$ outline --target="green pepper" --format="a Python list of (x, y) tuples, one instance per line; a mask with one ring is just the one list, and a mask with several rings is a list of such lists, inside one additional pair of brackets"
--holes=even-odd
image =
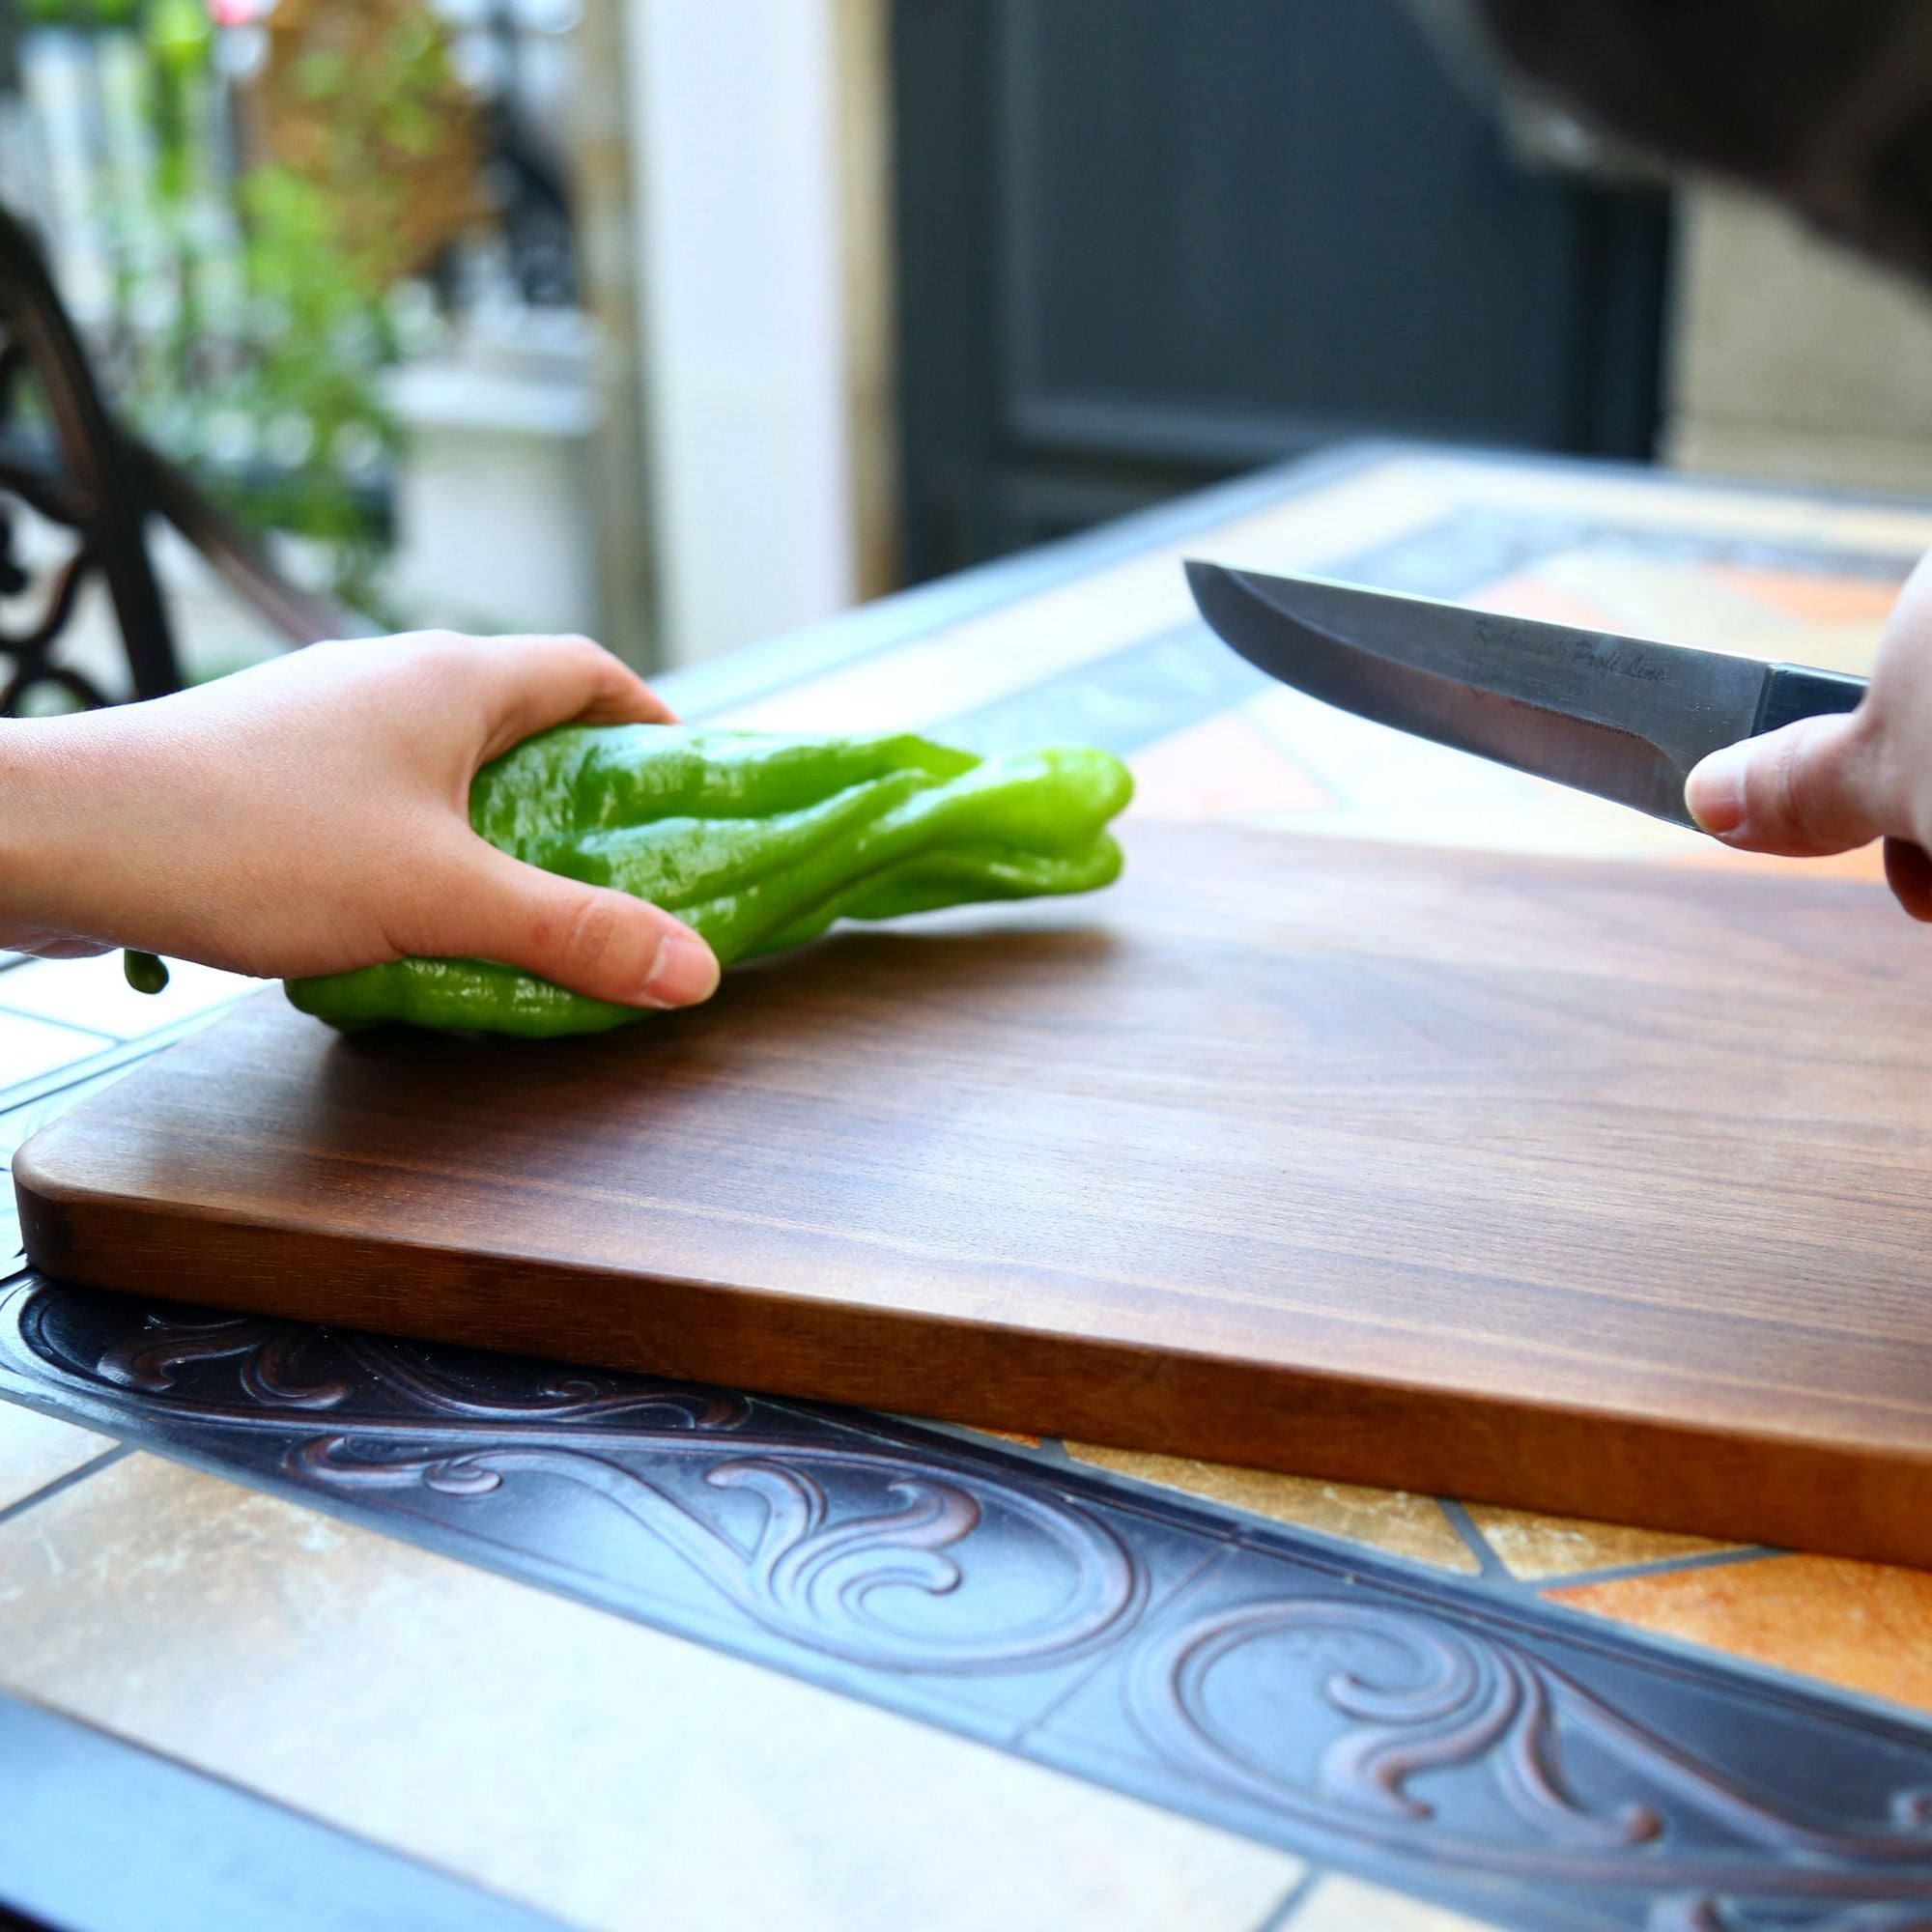
[[(825, 738), (643, 725), (615, 727), (562, 726), (528, 740), (477, 773), (469, 801), (474, 830), (504, 852), (562, 876), (632, 893), (674, 913), (707, 941), (723, 965), (806, 943), (841, 919), (879, 921), (968, 902), (1092, 891), (1115, 880), (1122, 859), (1105, 825), (1127, 804), (1132, 781), (1120, 759), (1098, 749), (1060, 748), (983, 758), (905, 734)], [(388, 1021), (542, 1037), (601, 1031), (642, 1017), (643, 1009), (588, 999), (508, 966), (478, 959), (410, 959), (288, 983), (295, 1006), (346, 1031)]]

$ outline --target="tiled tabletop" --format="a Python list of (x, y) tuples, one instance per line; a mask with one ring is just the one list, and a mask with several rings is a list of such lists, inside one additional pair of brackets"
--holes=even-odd
[[(1904, 1932), (1932, 1925), (1932, 1833), (1911, 1784), (1932, 1785), (1930, 1576), (1117, 1451), (730, 1398), (607, 1386), (268, 1324), (213, 1323), (18, 1279), (0, 1298), (0, 1689), (535, 1914), (581, 1926), (1175, 1927), (1414, 1932), (1472, 1923), (1718, 1932)], [(1176, 564), (1181, 554), (1331, 573), (1568, 621), (1860, 670), (1898, 583), (1932, 537), (1932, 512), (1570, 466), (1391, 449), (1273, 474), (689, 675), (668, 692), (687, 714), (755, 728), (925, 727), (983, 750), (1050, 735), (1111, 744), (1136, 767), (1136, 815), (1697, 866), (1749, 864), (1691, 835), (1366, 724), (1265, 683), (1200, 631)], [(128, 992), (115, 962), (0, 962), (0, 1148), (250, 989), (192, 967), (157, 1001)], [(808, 1510), (789, 1548), (810, 1549), (810, 1508), (864, 1530), (923, 1485), (962, 1511), (952, 1541), (925, 1545), (932, 1619), (892, 1642), (751, 1583), (785, 1481)], [(1058, 1584), (1059, 1563), (1077, 1578), (1026, 1657), (983, 1617)], [(509, 1475), (534, 1432), (575, 1470), (572, 1493)], [(765, 1532), (741, 1494), (748, 1444), (765, 1458)], [(1875, 879), (1870, 853), (1835, 868)]]

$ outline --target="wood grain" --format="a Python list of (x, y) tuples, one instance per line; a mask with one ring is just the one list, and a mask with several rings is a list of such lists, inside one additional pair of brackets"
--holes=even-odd
[(599, 1039), (541, 1045), (388, 1034), (343, 1041), (267, 995), (43, 1130), (14, 1165), (30, 1257), (48, 1273), (96, 1285), (1548, 1510), (1932, 1564), (1932, 951), (1879, 892), (1856, 885), (1508, 859), (1145, 825), (1132, 830), (1127, 881), (1100, 899), (948, 915), (901, 931), (853, 934), (732, 977), (712, 1007)]

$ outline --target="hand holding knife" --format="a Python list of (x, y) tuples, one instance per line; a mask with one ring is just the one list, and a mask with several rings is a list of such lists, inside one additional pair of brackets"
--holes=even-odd
[(1202, 614), (1220, 637), (1259, 668), (1307, 695), (1359, 715), (1708, 833), (1744, 849), (1814, 857), (1886, 838), (1888, 878), (1908, 913), (1932, 921), (1932, 581), (1923, 565), (1899, 600), (1873, 680), (1497, 614), (1309, 577), (1284, 578), (1190, 561), (1187, 579)]

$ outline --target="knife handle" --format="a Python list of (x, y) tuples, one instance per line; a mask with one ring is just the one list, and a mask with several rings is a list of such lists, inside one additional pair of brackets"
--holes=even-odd
[(1750, 736), (1759, 736), (1807, 717), (1851, 712), (1865, 696), (1867, 679), (1803, 667), (1779, 664), (1769, 667)]

